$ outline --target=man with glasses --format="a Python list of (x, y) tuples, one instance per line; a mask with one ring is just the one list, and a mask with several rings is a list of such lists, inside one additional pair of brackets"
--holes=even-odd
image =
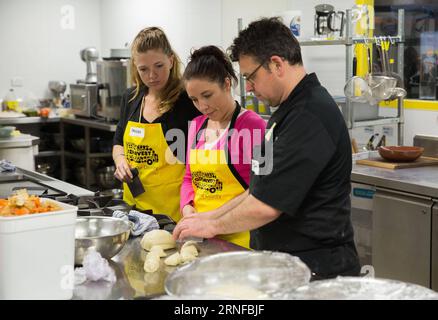
[[(174, 238), (193, 236), (209, 238), (216, 235), (251, 230), (251, 249), (281, 251), (300, 257), (312, 270), (315, 279), (335, 277), (339, 275), (354, 276), (359, 274), (360, 267), (353, 237), (353, 230), (350, 217), (350, 177), (352, 164), (351, 147), (348, 130), (338, 107), (326, 89), (322, 87), (314, 73), (307, 74), (303, 65), (299, 43), (288, 28), (277, 18), (265, 18), (251, 23), (245, 30), (241, 31), (231, 47), (231, 59), (239, 62), (241, 73), (246, 80), (246, 90), (254, 93), (256, 97), (270, 106), (278, 108), (269, 120), (262, 149), (266, 150), (272, 146), (272, 156), (265, 161), (254, 159), (249, 191), (236, 198), (235, 202), (217, 210), (184, 218), (174, 230)], [(273, 170), (262, 170), (267, 167)]]

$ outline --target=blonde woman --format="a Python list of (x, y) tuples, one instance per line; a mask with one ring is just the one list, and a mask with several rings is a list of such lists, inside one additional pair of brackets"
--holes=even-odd
[[(149, 27), (140, 31), (133, 41), (131, 49), (131, 73), (135, 86), (127, 90), (121, 101), (121, 116), (114, 136), (113, 157), (116, 166), (115, 177), (123, 182), (124, 196), (124, 201), (140, 210), (151, 210), (155, 214), (166, 214), (176, 221), (180, 218), (179, 212), (180, 190), (185, 168), (184, 162), (185, 156), (179, 147), (172, 151), (168, 146), (175, 142), (176, 132), (183, 138), (187, 136), (188, 122), (200, 114), (194, 106), (183, 89), (180, 71), (180, 60), (172, 48), (165, 34), (159, 27)], [(127, 184), (134, 178), (132, 171), (133, 167), (137, 169), (139, 179), (145, 191), (140, 194), (132, 194)], [(184, 144), (185, 139), (181, 139), (180, 144)]]

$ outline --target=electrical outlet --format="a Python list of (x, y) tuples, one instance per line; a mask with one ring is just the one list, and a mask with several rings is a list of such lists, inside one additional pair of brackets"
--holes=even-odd
[(21, 77), (15, 77), (11, 79), (11, 86), (14, 87), (22, 87), (23, 85), (23, 78)]

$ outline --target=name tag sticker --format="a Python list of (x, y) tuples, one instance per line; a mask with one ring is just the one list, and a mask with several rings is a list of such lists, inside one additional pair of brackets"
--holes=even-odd
[(144, 128), (132, 127), (130, 129), (130, 133), (129, 135), (133, 137), (138, 137), (143, 138), (145, 133), (144, 132)]
[(260, 166), (259, 161), (252, 159), (252, 173), (253, 171), (255, 175), (259, 175), (260, 171)]

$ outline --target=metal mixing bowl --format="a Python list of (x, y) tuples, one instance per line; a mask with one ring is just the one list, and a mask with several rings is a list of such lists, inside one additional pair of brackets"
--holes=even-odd
[(306, 284), (310, 281), (311, 273), (309, 268), (297, 257), (285, 253), (266, 251), (236, 251), (216, 254), (197, 259), (192, 262), (177, 269), (168, 276), (165, 282), (165, 289), (167, 294), (175, 296), (217, 296), (242, 299), (253, 299), (260, 294), (272, 299), (280, 299), (295, 288)]
[(85, 254), (88, 248), (94, 247), (96, 251), (101, 254), (103, 258), (109, 259), (119, 253), (126, 243), (129, 237), (132, 223), (118, 218), (95, 216), (91, 216), (87, 217), (78, 217), (76, 221), (75, 236), (75, 265), (81, 265)]

